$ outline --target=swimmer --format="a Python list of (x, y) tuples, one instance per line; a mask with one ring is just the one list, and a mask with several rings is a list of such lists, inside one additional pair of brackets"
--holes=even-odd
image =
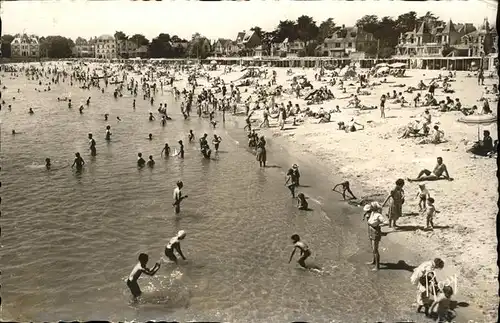
[(188, 135), (189, 143), (192, 143), (194, 141), (195, 137), (193, 131), (194, 130), (190, 130)]
[(155, 160), (154, 162), (153, 157), (154, 156), (150, 155), (147, 164), (148, 167), (153, 168), (155, 164)]
[(165, 151), (165, 157), (169, 157), (170, 156), (170, 152), (171, 150), (168, 144), (169, 143), (165, 143), (165, 145), (161, 152), (161, 154), (162, 156)]
[(179, 140), (178, 142), (180, 146), (179, 149), (179, 151), (177, 155), (178, 156), (183, 159), (184, 159), (184, 146), (182, 140)]
[(304, 194), (303, 193), (299, 193), (297, 196), (297, 206), (299, 210), (308, 210), (308, 203)]
[(175, 208), (175, 213), (177, 213), (177, 215), (180, 211), (180, 205), (183, 199), (188, 198), (188, 196), (187, 195), (183, 196), (182, 193), (181, 189), (183, 188), (183, 182), (181, 181), (177, 181), (176, 186), (177, 186), (174, 190), (173, 197), (174, 201), (173, 205)]
[(50, 170), (51, 166), (51, 162), (50, 158), (46, 158), (45, 161), (46, 162), (45, 166), (47, 170)]
[(292, 252), (288, 263), (290, 263), (297, 249), (301, 251), (301, 256), (298, 262), (300, 266), (306, 269), (308, 269), (308, 268), (305, 263), (305, 261), (311, 254), (311, 253), (308, 247), (304, 242), (300, 241), (300, 239), (299, 235), (295, 234), (291, 236), (294, 246), (294, 248)]
[(138, 153), (137, 167), (138, 166), (140, 168), (144, 167), (144, 166), (146, 163), (144, 159), (142, 157), (142, 153)]
[(110, 129), (111, 128), (110, 125), (107, 125), (106, 128), (106, 132), (105, 139), (106, 141), (110, 141), (111, 139), (112, 132), (111, 134)]
[(153, 135), (151, 133), (148, 135), (148, 139), (151, 140), (153, 139)]
[(72, 103), (70, 98), (68, 101), (68, 108), (72, 108)]
[(186, 234), (184, 230), (180, 230), (175, 237), (171, 238), (165, 248), (165, 255), (173, 262), (177, 263), (177, 258), (175, 254), (174, 253), (174, 249), (181, 256), (183, 260), (187, 260), (186, 259), (181, 250), (180, 246), (180, 242), (182, 239), (183, 241), (186, 236)]
[(91, 97), (88, 97), (87, 102), (86, 100), (86, 105), (89, 106), (90, 105), (90, 101)]
[(108, 121), (109, 114), (105, 113), (107, 114), (104, 114), (104, 120), (107, 121)]
[(82, 104), (79, 109), (79, 113), (82, 114), (83, 114), (83, 112), (84, 108)]
[(138, 258), (138, 262), (133, 269), (128, 278), (126, 283), (130, 290), (134, 298), (134, 300), (142, 294), (142, 292), (137, 282), (140, 277), (142, 273), (152, 276), (160, 269), (160, 264), (156, 263), (152, 269), (148, 269), (146, 266), (149, 259), (148, 255), (144, 253), (141, 253)]
[(89, 147), (91, 151), (91, 156), (96, 156), (96, 143), (94, 139), (93, 140), (93, 136), (90, 132), (88, 135), (89, 143)]
[(84, 165), (85, 165), (85, 162), (81, 156), (79, 152), (75, 153), (75, 158), (74, 162), (71, 167), (72, 169), (76, 164), (76, 168), (79, 172), (80, 171), (82, 170)]
[(149, 115), (149, 121), (153, 121), (156, 120), (153, 114), (153, 113), (150, 112)]
[(136, 105), (136, 99), (133, 99), (133, 109), (135, 109)]
[(118, 121), (118, 122), (122, 121), (118, 115), (116, 118)]
[(29, 112), (28, 113), (32, 115), (33, 113), (34, 115), (34, 110), (33, 112), (32, 108), (29, 108)]

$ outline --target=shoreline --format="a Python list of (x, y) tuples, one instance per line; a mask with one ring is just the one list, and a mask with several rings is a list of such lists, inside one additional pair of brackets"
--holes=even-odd
[[(495, 220), (498, 210), (497, 180), (491, 168), (497, 166), (495, 159), (479, 158), (473, 159), (464, 151), (477, 134), (476, 128), (455, 123), (460, 114), (452, 112), (444, 113), (431, 110), (433, 117), (439, 120), (437, 124), (445, 131), (448, 143), (437, 145), (417, 145), (410, 140), (400, 141), (394, 134), (416, 114), (422, 112), (423, 108), (402, 108), (394, 107), (385, 114), (392, 116), (380, 121), (379, 110), (355, 114), (354, 109), (345, 109), (339, 114), (332, 114), (332, 119), (356, 117), (356, 121), (371, 119), (371, 124), (365, 123), (367, 129), (354, 133), (345, 133), (337, 130), (336, 121), (323, 124), (314, 124), (307, 121), (295, 127), (288, 121), (283, 132), (277, 128), (275, 119), (270, 120), (271, 128), (258, 131), (297, 159), (306, 158), (319, 165), (321, 169), (330, 170), (329, 174), (323, 174), (333, 188), (333, 179), (348, 180), (355, 195), (359, 197), (375, 195), (377, 201), (383, 202), (397, 178), (405, 178), (407, 201), (403, 207), (403, 213), (418, 212), (417, 202), (414, 198), (418, 188), (417, 184), (406, 181), (407, 177), (416, 175), (420, 169), (432, 167), (437, 156), (442, 156), (449, 166), (451, 175), (456, 181), (425, 182), (432, 196), (436, 196), (436, 209), (444, 211), (435, 219), (436, 225), (445, 227), (431, 231), (421, 230), (421, 226), (425, 225), (425, 217), (421, 215), (413, 216), (403, 216), (397, 224), (403, 227), (413, 227), (413, 230), (401, 230), (383, 229), (392, 233), (383, 238), (403, 246), (425, 259), (439, 257), (445, 261), (444, 275), (456, 274), (459, 284), (458, 294), (482, 311), (485, 321), (496, 321), (498, 316), (498, 268), (495, 260), (496, 244)], [(477, 104), (474, 97), (466, 92), (476, 79), (464, 79), (463, 75), (458, 75), (456, 85), (464, 87), (464, 92), (458, 91), (450, 97), (460, 97), (464, 105)], [(289, 96), (278, 98), (275, 103), (291, 101), (305, 107), (304, 100)], [(307, 106), (313, 109), (323, 106), (326, 112), (340, 100), (332, 100), (319, 105)], [(261, 110), (256, 110), (253, 117), (255, 127), (261, 120)], [(286, 69), (277, 69), (278, 73), (278, 84), (284, 84), (280, 74)], [(496, 126), (482, 128), (496, 134)], [(419, 81), (403, 78), (404, 83), (415, 83)], [(433, 71), (419, 71), (428, 78)], [(378, 96), (373, 100), (368, 99), (372, 105), (377, 105)], [(375, 152), (375, 158), (371, 158), (370, 150)], [(375, 96), (385, 92), (376, 90)], [(318, 82), (312, 82), (317, 89)], [(385, 254), (381, 251), (382, 260)], [(312, 72), (311, 68), (304, 72)]]

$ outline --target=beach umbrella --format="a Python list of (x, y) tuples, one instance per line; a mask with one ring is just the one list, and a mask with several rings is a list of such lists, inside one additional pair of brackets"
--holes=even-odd
[(390, 65), (388, 65), (392, 68), (401, 68), (406, 67), (406, 64), (404, 63), (394, 63)]
[(215, 65), (218, 63), (214, 60), (213, 59), (210, 63), (210, 64)]
[(471, 115), (463, 117), (459, 119), (458, 118), (458, 122), (464, 123), (470, 125), (477, 125), (478, 127), (478, 140), (480, 140), (480, 126), (483, 125), (489, 125), (497, 123), (497, 116), (490, 114), (480, 114), (476, 115)]
[(377, 73), (383, 73), (389, 71), (389, 67), (387, 66), (383, 66), (385, 67), (380, 67), (377, 71)]
[(386, 63), (380, 63), (374, 66), (378, 68), (381, 67), (386, 67), (389, 65)]

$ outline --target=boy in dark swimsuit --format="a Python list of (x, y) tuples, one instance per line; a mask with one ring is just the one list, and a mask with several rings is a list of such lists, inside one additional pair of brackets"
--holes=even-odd
[(160, 268), (160, 264), (156, 263), (152, 269), (148, 269), (146, 266), (149, 259), (148, 255), (144, 253), (141, 253), (138, 258), (139, 262), (135, 266), (129, 276), (127, 280), (127, 284), (134, 298), (135, 299), (141, 295), (142, 293), (138, 284), (138, 280), (143, 273), (148, 274), (146, 275), (153, 276)]
[(138, 157), (137, 166), (141, 168), (145, 166), (146, 162), (142, 157), (142, 153), (138, 153)]
[(289, 262), (290, 263), (297, 249), (299, 249), (301, 253), (301, 257), (298, 261), (299, 265), (306, 269), (308, 269), (308, 268), (305, 263), (305, 261), (311, 254), (311, 253), (308, 247), (304, 242), (300, 241), (300, 239), (299, 235), (295, 234), (291, 236), (294, 246), (294, 248), (292, 252), (290, 257)]
[(181, 250), (180, 245), (180, 241), (184, 239), (186, 236), (186, 234), (184, 230), (180, 230), (176, 236), (170, 239), (169, 243), (166, 245), (165, 250), (165, 255), (172, 261), (176, 263), (177, 263), (177, 258), (174, 253), (174, 249), (181, 256), (183, 260), (187, 260), (186, 259)]

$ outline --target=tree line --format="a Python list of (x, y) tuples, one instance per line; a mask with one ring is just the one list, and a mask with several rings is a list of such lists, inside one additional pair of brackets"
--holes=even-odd
[[(300, 40), (305, 44), (304, 49), (299, 52), (298, 56), (323, 56), (320, 45), (335, 33), (343, 30), (344, 26), (337, 25), (333, 18), (329, 18), (318, 24), (311, 16), (303, 15), (294, 20), (281, 20), (273, 31), (266, 31), (257, 25), (249, 29), (256, 33), (261, 40), (262, 47), (265, 53), (269, 54), (273, 44), (282, 43), (286, 38), (290, 42)], [(379, 17), (375, 15), (366, 15), (357, 20), (355, 26), (365, 32), (373, 34), (375, 41), (372, 45), (363, 49), (367, 54), (384, 58), (394, 55), (400, 34), (409, 31), (417, 30), (424, 20), (431, 26), (436, 26), (445, 23), (430, 11), (419, 17), (415, 11), (410, 11), (395, 18), (389, 16)], [(167, 33), (161, 33), (150, 41), (144, 35), (136, 34), (129, 37), (121, 31), (117, 31), (113, 36), (118, 40), (129, 40), (140, 46), (148, 46), (147, 56), (153, 58), (175, 58), (182, 57), (205, 58), (211, 55), (213, 50), (210, 46), (210, 40), (198, 33), (194, 34), (189, 42), (175, 35), (171, 36)], [(60, 58), (71, 57), (74, 43), (71, 39), (60, 36), (48, 36), (39, 38), (41, 56), (52, 58)], [(2, 52), (4, 57), (10, 57), (10, 43), (14, 37), (10, 35), (3, 35), (2, 40)], [(242, 56), (249, 54), (250, 48), (240, 48), (238, 54)], [(486, 55), (490, 50), (492, 44), (485, 44)], [(486, 42), (493, 42), (487, 36)], [(454, 48), (445, 48), (445, 51), (450, 51)]]

